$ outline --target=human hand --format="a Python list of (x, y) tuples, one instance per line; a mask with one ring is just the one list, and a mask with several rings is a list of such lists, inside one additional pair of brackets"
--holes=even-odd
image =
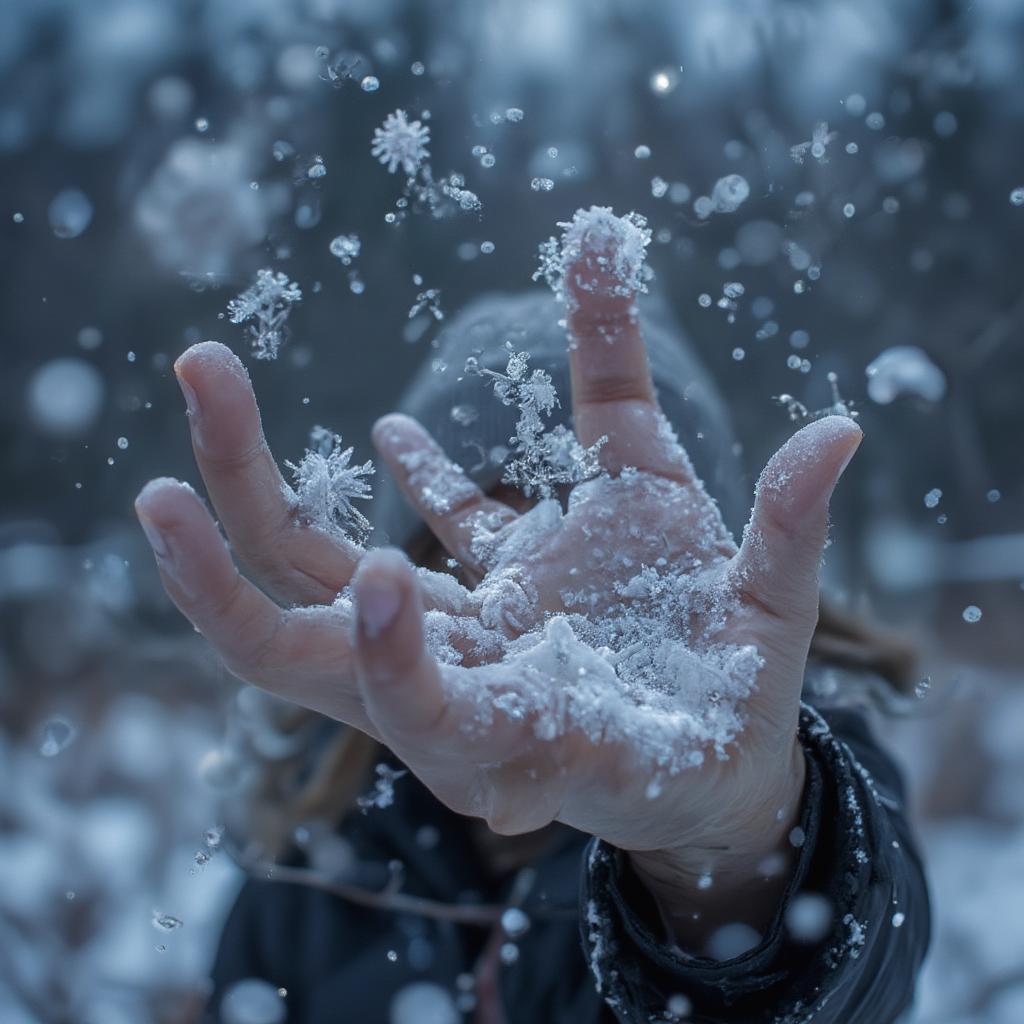
[[(679, 935), (693, 935), (692, 912), (700, 906), (706, 924), (720, 918), (728, 895), (750, 895), (751, 915), (763, 921), (773, 888), (760, 884), (761, 909), (749, 889), (765, 856), (781, 849), (799, 807), (804, 768), (795, 730), (805, 663), (817, 612), (817, 570), (826, 533), (828, 496), (862, 436), (851, 420), (833, 417), (806, 426), (779, 451), (765, 470), (742, 546), (737, 549), (657, 408), (632, 297), (579, 288), (569, 322), (574, 425), (584, 446), (607, 435), (600, 462), (609, 475), (577, 486), (556, 529), (535, 531), (508, 506), (479, 492), (411, 419), (386, 416), (374, 429), (375, 442), (401, 486), (437, 537), (479, 586), (473, 591), (412, 569), (396, 551), (368, 552), (303, 522), (262, 437), (256, 403), (242, 366), (224, 347), (208, 343), (186, 351), (175, 367), (187, 397), (196, 459), (234, 551), (255, 582), (240, 577), (211, 517), (190, 489), (173, 481), (154, 481), (136, 502), (169, 594), (240, 678), (366, 731), (388, 745), (443, 802), (458, 812), (484, 817), (496, 832), (527, 832), (556, 819), (625, 849)], [(744, 725), (724, 760), (716, 757), (661, 778), (659, 793), (651, 791), (651, 765), (641, 739), (620, 736), (602, 740), (574, 727), (541, 739), (530, 716), (498, 713), (482, 727), (480, 692), (513, 697), (525, 685), (514, 667), (494, 663), (503, 644), (568, 611), (565, 594), (584, 595), (587, 616), (597, 621), (623, 603), (621, 591), (642, 566), (660, 562), (684, 578), (707, 580), (731, 598), (726, 616), (692, 623), (693, 632), (739, 648), (756, 647), (762, 661), (754, 690), (743, 703)], [(463, 666), (440, 665), (425, 643), (424, 611), (444, 615)], [(601, 282), (602, 264), (586, 252), (571, 279)], [(350, 584), (354, 602), (331, 602)], [(710, 897), (700, 878), (716, 878)]]

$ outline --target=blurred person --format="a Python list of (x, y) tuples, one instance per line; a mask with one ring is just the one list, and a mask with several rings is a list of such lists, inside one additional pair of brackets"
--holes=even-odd
[[(922, 868), (906, 819), (901, 779), (857, 712), (838, 699), (859, 680), (904, 681), (903, 651), (819, 602), (818, 576), (832, 491), (862, 438), (853, 420), (830, 416), (803, 427), (767, 464), (739, 547), (727, 526), (742, 504), (726, 411), (684, 342), (655, 302), (638, 315), (634, 295), (572, 283), (599, 279), (614, 256), (592, 239), (569, 272), (568, 357), (561, 308), (547, 296), (489, 297), (466, 309), (449, 327), (440, 353), (454, 374), (421, 373), (397, 413), (377, 422), (373, 442), (430, 538), (383, 493), (377, 524), (396, 547), (367, 550), (303, 518), (265, 443), (254, 395), (241, 362), (215, 342), (192, 347), (177, 362), (197, 463), (232, 550), (190, 486), (164, 478), (148, 483), (135, 503), (169, 595), (238, 677), (336, 724), (310, 736), (296, 771), (267, 781), (275, 803), (251, 809), (250, 863), (280, 861), (247, 881), (226, 924), (213, 971), (212, 1022), (242, 980), (259, 978), (282, 991), (289, 1022), (473, 1021), (811, 1021), (874, 1024), (896, 1020), (909, 1006), (929, 934), (929, 904)], [(571, 384), (573, 425), (581, 445), (602, 444), (600, 467), (619, 489), (577, 484), (558, 531), (529, 533), (511, 570), (535, 601), (514, 635), (566, 610), (566, 592), (585, 585), (602, 597), (590, 615), (614, 603), (633, 572), (602, 556), (591, 538), (598, 529), (623, 564), (649, 564), (654, 541), (665, 562), (730, 581), (739, 602), (717, 629), (731, 642), (754, 645), (763, 660), (741, 730), (727, 750), (652, 781), (642, 750), (575, 731), (540, 740), (526, 720), (497, 711), (489, 729), (469, 729), (476, 705), (450, 687), (426, 640), (433, 615), (484, 615), (442, 582), (454, 566), (468, 585), (483, 587), (491, 567), (471, 541), (473, 524), (513, 530), (532, 503), (499, 481), (484, 453), (508, 440), (508, 424), (484, 413), (473, 425), (474, 444), (448, 458), (430, 432), (454, 442), (451, 413), (469, 386), (457, 372), (470, 356), (486, 369), (507, 358), (508, 337), (520, 337), (533, 365)], [(310, 822), (327, 826), (335, 855), (332, 871), (312, 847)], [(492, 665), (469, 646), (458, 653), (471, 679)], [(358, 798), (374, 784), (371, 767), (393, 787), (382, 800)], [(685, 437), (688, 453), (677, 444), (667, 420)]]

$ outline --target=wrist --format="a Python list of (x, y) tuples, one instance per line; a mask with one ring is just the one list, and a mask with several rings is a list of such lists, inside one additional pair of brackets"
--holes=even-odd
[(762, 933), (770, 922), (793, 869), (803, 838), (799, 828), (807, 770), (802, 749), (795, 737), (785, 768), (772, 783), (754, 786), (745, 803), (725, 816), (723, 825), (708, 824), (697, 840), (674, 847), (629, 853), (633, 871), (654, 898), (673, 939), (687, 946), (702, 948), (714, 931), (726, 924), (741, 922)]

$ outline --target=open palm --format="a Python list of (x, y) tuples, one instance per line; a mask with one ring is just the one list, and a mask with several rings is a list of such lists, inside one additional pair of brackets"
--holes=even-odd
[[(861, 439), (860, 430), (848, 419), (832, 416), (804, 427), (773, 457), (761, 478), (750, 523), (738, 549), (658, 408), (632, 299), (600, 288), (601, 260), (585, 253), (571, 281), (583, 281), (569, 318), (573, 421), (582, 445), (607, 437), (599, 455), (604, 475), (575, 487), (565, 516), (555, 509), (518, 512), (474, 486), (413, 419), (387, 415), (374, 428), (375, 443), (409, 500), (476, 587), (472, 591), (436, 574), (417, 572), (396, 550), (367, 551), (303, 522), (263, 438), (255, 399), (241, 363), (223, 346), (208, 342), (188, 350), (175, 366), (188, 403), (194, 451), (210, 497), (246, 576), (240, 574), (209, 512), (187, 485), (161, 478), (148, 484), (136, 503), (169, 595), (238, 677), (363, 730), (388, 745), (441, 800), (458, 812), (484, 817), (496, 832), (523, 832), (557, 819), (630, 851), (756, 849), (769, 822), (792, 820), (803, 779), (796, 741), (799, 696), (818, 603), (817, 577), (831, 491)], [(687, 624), (696, 638), (758, 650), (760, 669), (743, 711), (745, 724), (725, 759), (713, 756), (682, 772), (669, 773), (652, 790), (649, 757), (621, 736), (603, 740), (570, 727), (542, 737), (528, 715), (496, 711), (482, 727), (480, 692), (512, 696), (523, 683), (478, 641), (492, 633), (509, 640), (563, 613), (598, 620), (614, 612), (642, 567), (657, 565), (710, 581), (732, 601), (724, 618)], [(424, 640), (434, 612), (441, 612), (462, 666), (440, 664)], [(533, 529), (538, 517), (548, 517), (550, 529)], [(352, 601), (334, 600), (350, 585)]]

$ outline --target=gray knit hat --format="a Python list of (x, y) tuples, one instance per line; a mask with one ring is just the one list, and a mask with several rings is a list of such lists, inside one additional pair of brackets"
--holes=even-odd
[[(400, 399), (399, 410), (419, 420), (451, 457), (487, 492), (496, 485), (502, 476), (501, 462), (514, 429), (519, 409), (503, 405), (493, 394), (487, 378), (463, 372), (467, 358), (476, 355), (482, 368), (504, 371), (509, 355), (506, 343), (530, 355), (529, 367), (549, 372), (561, 402), (548, 423), (570, 425), (571, 404), (566, 331), (561, 324), (565, 312), (550, 293), (539, 289), (515, 295), (495, 294), (483, 296), (462, 309), (442, 330), (431, 353)], [(750, 501), (724, 403), (663, 302), (653, 294), (640, 303), (640, 320), (655, 386), (663, 410), (691, 457), (697, 473), (719, 504), (726, 523), (735, 533), (745, 520)], [(409, 543), (421, 528), (419, 518), (400, 494), (391, 475), (382, 468), (374, 489), (373, 520), (378, 540), (401, 547)]]

